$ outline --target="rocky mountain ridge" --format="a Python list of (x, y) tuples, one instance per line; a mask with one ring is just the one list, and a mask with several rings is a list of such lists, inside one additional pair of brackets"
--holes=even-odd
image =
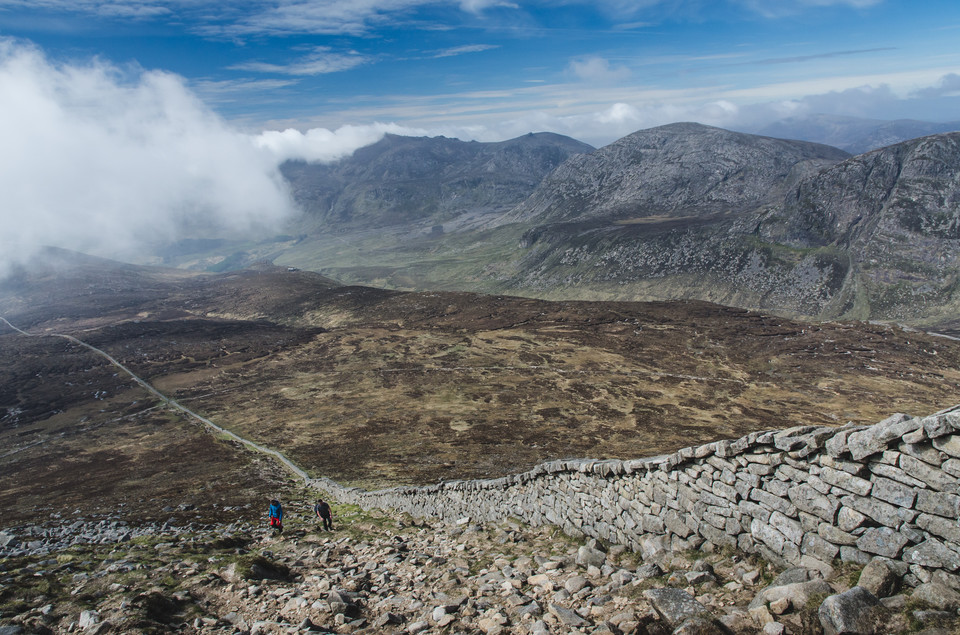
[[(668, 207), (674, 217), (642, 219), (632, 223), (611, 223), (602, 205), (587, 206), (578, 218), (594, 221), (569, 224), (555, 223), (552, 210), (563, 209), (570, 197), (560, 191), (539, 206), (540, 213), (525, 217), (528, 229), (521, 244), (527, 248), (510, 272), (504, 271), (506, 285), (554, 296), (564, 288), (588, 288), (611, 297), (633, 296), (648, 299), (685, 297), (820, 318), (887, 319), (918, 323), (947, 322), (954, 313), (960, 264), (956, 257), (960, 212), (960, 133), (948, 133), (910, 141), (824, 166), (810, 172), (765, 201), (745, 196), (738, 214), (720, 214), (720, 205), (708, 210), (705, 218), (700, 205)], [(580, 180), (600, 180), (604, 170), (599, 169)], [(642, 206), (642, 197), (625, 195), (626, 199)], [(617, 198), (616, 192), (606, 192), (607, 198)]]
[(764, 239), (799, 248), (835, 245), (846, 247), (860, 246), (876, 237), (877, 232), (897, 232), (900, 243), (909, 244), (909, 234), (944, 240), (960, 239), (960, 133), (949, 133), (913, 140), (853, 157), (806, 179), (763, 218), (758, 234)]
[(958, 216), (958, 133), (943, 133), (899, 143), (853, 157), (830, 146), (738, 133), (687, 122), (639, 131), (598, 150), (556, 135), (531, 135), (496, 144), (390, 136), (334, 165), (287, 164), (284, 170), (306, 212), (287, 236), (269, 244), (221, 247), (217, 258), (174, 257), (170, 263), (214, 264), (221, 270), (259, 259), (315, 271), (345, 282), (407, 290), (452, 290), (515, 294), (552, 299), (617, 300), (696, 299), (814, 319), (883, 319), (936, 328), (953, 328), (957, 305), (956, 220)]
[(695, 299), (816, 319), (882, 319), (952, 329), (958, 274), (956, 235), (959, 166), (957, 133), (946, 133), (905, 142), (854, 157), (828, 146), (748, 135), (695, 124), (675, 124), (632, 134), (604, 148), (572, 156), (544, 178), (528, 198), (497, 218), (466, 215), (472, 222), (449, 221), (442, 234), (392, 242), (379, 234), (374, 241), (345, 229), (329, 241), (301, 245), (276, 260), (318, 270), (336, 278), (408, 289), (467, 289), (559, 299), (651, 300)]
[(526, 222), (537, 225), (564, 222), (629, 221), (651, 217), (698, 217), (748, 211), (782, 196), (785, 190), (805, 177), (849, 157), (847, 153), (828, 146), (742, 134), (693, 123), (678, 123), (636, 132), (596, 151), (572, 157), (543, 180), (531, 196), (498, 222)]
[(531, 134), (499, 143), (465, 142), (444, 137), (430, 138), (405, 137), (389, 134), (379, 141), (356, 151), (352, 156), (331, 164), (286, 163), (282, 168), (305, 215), (301, 222), (302, 226), (338, 230), (351, 227), (363, 229), (422, 223), (441, 224), (453, 220), (463, 223), (466, 218), (505, 211), (526, 198), (543, 177), (572, 155), (592, 151), (592, 147), (564, 136), (548, 133)]

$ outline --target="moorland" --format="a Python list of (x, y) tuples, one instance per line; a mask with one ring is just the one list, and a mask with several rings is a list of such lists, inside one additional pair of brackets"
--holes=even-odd
[(960, 341), (893, 325), (858, 322), (804, 322), (701, 302), (553, 302), (508, 296), (390, 291), (338, 284), (317, 274), (266, 265), (246, 271), (209, 274), (127, 265), (51, 250), (45, 261), (8, 280), (0, 300), (0, 314), (32, 337), (3, 328), (0, 433), (4, 450), (0, 467), (5, 486), (0, 494), (5, 525), (76, 507), (104, 511), (123, 504), (130, 514), (155, 519), (177, 513), (226, 517), (254, 499), (266, 497), (289, 477), (280, 468), (172, 412), (102, 357), (52, 334), (69, 334), (110, 354), (158, 390), (231, 431), (283, 452), (311, 474), (365, 487), (432, 483), (439, 480), (494, 477), (522, 471), (546, 460), (574, 457), (637, 458), (762, 429), (875, 422), (894, 412), (925, 413), (954, 404), (960, 379)]

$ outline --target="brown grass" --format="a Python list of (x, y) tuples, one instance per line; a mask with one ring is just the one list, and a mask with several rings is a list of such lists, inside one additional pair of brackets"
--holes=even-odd
[[(162, 390), (225, 427), (284, 452), (313, 474), (369, 487), (460, 478), (491, 477), (526, 470), (541, 461), (565, 457), (638, 458), (759, 430), (813, 424), (874, 423), (894, 412), (926, 414), (957, 403), (960, 383), (960, 342), (872, 324), (807, 324), (701, 303), (556, 303), (458, 293), (404, 294), (320, 284), (274, 272), (209, 279), (192, 286), (177, 279), (175, 291), (155, 290), (76, 335), (110, 352)], [(100, 359), (55, 340), (2, 335), (0, 354), (13, 362), (4, 370), (0, 440), (16, 452), (0, 457), (0, 474), (5, 484), (0, 509), (13, 510), (24, 497), (45, 509), (84, 504), (106, 509), (116, 495), (148, 511), (189, 494), (211, 505), (259, 501), (284, 483), (284, 474), (187, 424), (148, 408), (156, 404)], [(73, 300), (58, 300), (56, 321), (38, 321), (43, 302), (30, 303), (33, 329), (71, 330), (71, 309), (90, 327), (95, 320), (79, 292)], [(143, 319), (142, 312), (171, 316), (163, 320)]]

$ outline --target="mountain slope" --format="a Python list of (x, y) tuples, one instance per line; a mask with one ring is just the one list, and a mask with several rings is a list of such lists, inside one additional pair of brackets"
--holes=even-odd
[(949, 315), (956, 306), (960, 265), (960, 133), (947, 133), (909, 141), (855, 157), (804, 181), (779, 207), (764, 214), (756, 230), (763, 240), (803, 249), (832, 248), (847, 255), (852, 266), (833, 312), (867, 317), (882, 317), (890, 319), (921, 320), (931, 314)]
[[(94, 265), (49, 276), (26, 277), (15, 290), (0, 284), (0, 314), (33, 338), (0, 324), (0, 421), (0, 479), (9, 484), (0, 506), (11, 505), (26, 492), (60, 509), (84, 494), (83, 474), (95, 470), (103, 485), (124, 490), (126, 505), (156, 508), (134, 481), (151, 477), (151, 492), (183, 481), (169, 463), (167, 434), (186, 440), (199, 433), (158, 407), (153, 396), (101, 357), (49, 333), (68, 333), (107, 353), (158, 390), (219, 425), (284, 454), (312, 474), (363, 486), (430, 483), (443, 479), (503, 476), (561, 457), (629, 458), (654, 455), (721, 438), (735, 438), (756, 430), (851, 421), (871, 422), (891, 412), (925, 411), (953, 405), (960, 380), (960, 342), (877, 324), (811, 324), (699, 302), (645, 303), (559, 302), (464, 293), (414, 293), (334, 286), (315, 274), (272, 268), (205, 276), (169, 277), (167, 272)], [(119, 276), (128, 290), (105, 312), (96, 310)], [(137, 294), (136, 277), (143, 279), (144, 293)]]
[(915, 236), (947, 240), (960, 238), (960, 133), (949, 133), (909, 141), (854, 157), (805, 180), (774, 210), (767, 214), (760, 233), (767, 239), (798, 247), (817, 247), (831, 244), (845, 246), (861, 245), (883, 231), (891, 239), (902, 237), (904, 242)]
[(559, 299), (653, 300), (694, 299), (812, 318), (891, 319), (924, 326), (952, 324), (957, 304), (958, 179), (960, 159), (956, 133), (943, 133), (894, 145), (855, 157), (828, 146), (756, 136), (688, 123), (640, 131), (596, 151), (578, 153), (586, 147), (556, 135), (530, 135), (498, 144), (465, 143), (454, 140), (389, 137), (334, 166), (287, 165), (286, 169), (301, 200), (314, 205), (301, 223), (302, 235), (267, 254), (275, 263), (317, 271), (342, 281), (407, 290), (464, 290)]
[[(530, 246), (507, 285), (553, 297), (577, 289), (588, 289), (597, 296), (651, 299), (694, 298), (823, 318), (844, 317), (893, 319), (924, 323), (943, 322), (952, 315), (960, 270), (957, 254), (960, 219), (960, 133), (949, 133), (906, 142), (847, 160), (801, 179), (776, 201), (768, 201), (733, 217), (696, 218), (700, 205), (673, 211), (689, 218), (653, 218), (634, 223), (548, 224), (529, 229), (525, 243)], [(606, 217), (604, 206), (586, 208), (580, 217)]]
[(420, 138), (386, 135), (381, 141), (358, 150), (350, 157), (334, 164), (286, 163), (282, 171), (292, 186), (295, 198), (306, 211), (305, 226), (322, 231), (347, 227), (371, 228), (421, 222), (446, 223), (462, 215), (473, 216), (505, 211), (527, 197), (546, 174), (573, 154), (593, 151), (590, 146), (566, 137), (549, 133), (538, 133), (498, 143), (465, 142), (442, 137)]
[(805, 175), (848, 157), (847, 153), (828, 146), (748, 135), (693, 123), (679, 123), (636, 132), (592, 153), (573, 157), (544, 179), (532, 196), (506, 216), (505, 220), (538, 224), (585, 221), (618, 221), (657, 216), (694, 216), (750, 210), (761, 203), (772, 199), (788, 185)]

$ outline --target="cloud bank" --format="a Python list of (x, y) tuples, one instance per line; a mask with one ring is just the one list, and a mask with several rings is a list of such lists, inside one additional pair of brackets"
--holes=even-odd
[(116, 258), (135, 253), (146, 245), (181, 238), (200, 231), (230, 236), (274, 227), (294, 210), (273, 154), (258, 147), (250, 137), (232, 129), (189, 91), (180, 78), (171, 74), (119, 68), (95, 61), (85, 65), (55, 65), (33, 46), (0, 39), (0, 208), (0, 275), (13, 260), (26, 258), (41, 246), (52, 245)]
[(313, 128), (304, 132), (291, 128), (280, 131), (265, 131), (255, 138), (256, 146), (270, 153), (278, 163), (290, 160), (300, 160), (310, 162), (331, 162), (351, 155), (356, 149), (375, 143), (388, 133), (406, 136), (434, 136), (438, 134), (425, 129), (412, 128), (393, 124), (376, 123), (362, 126), (349, 125), (343, 126), (334, 131), (324, 128)]
[[(821, 82), (770, 84), (755, 90), (735, 87), (700, 87), (673, 89), (633, 87), (600, 81), (607, 67), (602, 60), (586, 59), (582, 66), (569, 65), (568, 71), (573, 81), (562, 84), (544, 84), (508, 91), (473, 92), (415, 98), (404, 96), (383, 99), (379, 105), (363, 107), (359, 114), (348, 110), (326, 114), (326, 120), (364, 119), (389, 123), (345, 126), (334, 131), (298, 121), (274, 122), (276, 126), (291, 128), (283, 133), (263, 133), (261, 143), (284, 157), (323, 161), (348, 155), (355, 147), (378, 140), (382, 132), (419, 136), (446, 136), (460, 139), (493, 142), (519, 137), (530, 132), (555, 132), (600, 147), (641, 129), (682, 121), (691, 121), (746, 132), (756, 132), (779, 120), (824, 114), (881, 120), (918, 119), (935, 122), (954, 121), (960, 101), (960, 74), (931, 72), (923, 78), (911, 73), (873, 78), (843, 78), (826, 86)], [(335, 153), (324, 147), (332, 142)]]

